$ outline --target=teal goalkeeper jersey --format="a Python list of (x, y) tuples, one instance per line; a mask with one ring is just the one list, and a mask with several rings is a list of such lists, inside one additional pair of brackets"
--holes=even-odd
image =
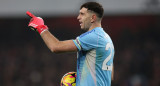
[(77, 64), (77, 73), (76, 82), (76, 86), (111, 86), (111, 76), (113, 63), (114, 53), (114, 47), (111, 39), (107, 33), (101, 27), (97, 27), (93, 29), (92, 30), (82, 34), (82, 35), (79, 36), (74, 40), (73, 41), (78, 49)]

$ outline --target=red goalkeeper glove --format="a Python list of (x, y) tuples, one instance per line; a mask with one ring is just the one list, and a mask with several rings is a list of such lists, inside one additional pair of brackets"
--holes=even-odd
[(25, 13), (32, 18), (31, 19), (28, 25), (32, 30), (35, 30), (39, 32), (39, 34), (41, 34), (45, 31), (49, 29), (48, 28), (45, 24), (44, 26), (44, 22), (42, 18), (38, 17), (37, 17), (28, 11)]

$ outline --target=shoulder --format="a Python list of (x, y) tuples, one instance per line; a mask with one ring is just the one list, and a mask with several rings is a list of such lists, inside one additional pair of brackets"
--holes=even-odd
[(98, 36), (101, 32), (100, 33), (101, 29), (100, 31), (101, 28), (99, 27), (97, 27), (95, 28), (90, 31), (84, 33), (79, 36), (80, 38), (85, 37), (93, 37)]
[(95, 30), (91, 30), (91, 31), (86, 32), (82, 34), (79, 36), (80, 38), (93, 35)]

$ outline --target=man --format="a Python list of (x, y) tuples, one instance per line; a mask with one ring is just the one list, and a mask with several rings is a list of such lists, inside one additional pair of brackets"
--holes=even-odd
[(74, 40), (59, 41), (57, 38), (48, 31), (48, 28), (44, 23), (42, 18), (36, 17), (30, 13), (27, 13), (28, 15), (32, 17), (32, 18), (28, 26), (33, 28), (39, 32), (41, 36), (45, 43), (51, 51), (56, 53), (63, 52), (69, 52), (78, 51), (77, 64), (77, 71), (76, 86), (111, 86), (111, 80), (113, 64), (114, 53), (114, 49), (112, 41), (108, 34), (105, 32), (101, 26), (101, 22), (103, 15), (103, 8), (99, 3), (95, 2), (86, 2), (88, 3), (84, 3), (80, 8), (79, 14), (77, 18), (79, 20), (81, 29), (86, 31), (86, 32), (79, 36)]

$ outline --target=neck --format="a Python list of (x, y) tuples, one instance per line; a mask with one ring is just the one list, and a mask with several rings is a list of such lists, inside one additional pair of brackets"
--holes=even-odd
[(99, 22), (94, 22), (91, 26), (88, 31), (89, 31), (97, 27), (101, 27), (101, 23)]

